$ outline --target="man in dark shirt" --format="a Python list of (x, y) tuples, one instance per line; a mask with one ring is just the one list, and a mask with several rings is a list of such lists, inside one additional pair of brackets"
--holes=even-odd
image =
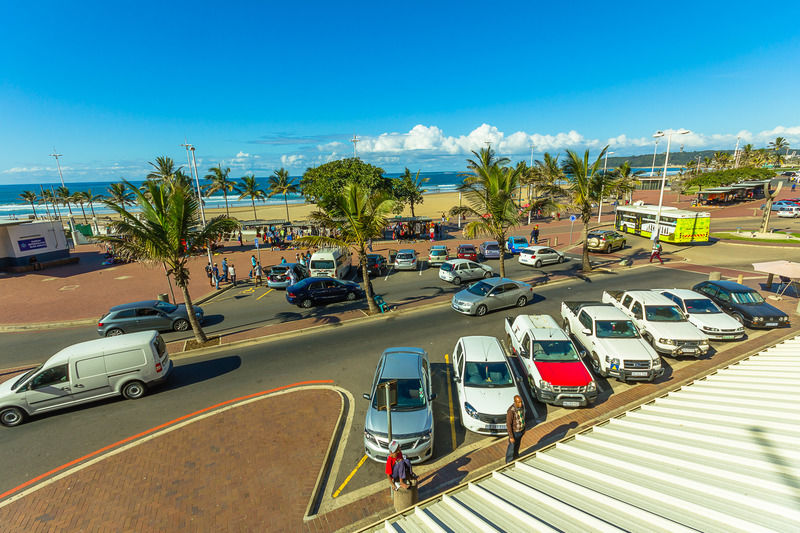
[(513, 404), (508, 408), (506, 418), (506, 423), (509, 440), (506, 455), (506, 464), (518, 458), (521, 441), (525, 431), (525, 408), (522, 399), (519, 395), (515, 395)]

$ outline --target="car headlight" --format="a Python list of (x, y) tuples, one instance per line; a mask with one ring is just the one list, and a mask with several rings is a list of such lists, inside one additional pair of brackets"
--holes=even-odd
[(366, 440), (377, 445), (378, 444), (377, 440), (374, 435), (372, 435), (369, 431), (365, 430), (364, 435)]
[(467, 402), (465, 402), (464, 405), (465, 410), (467, 414), (471, 417), (475, 419), (479, 419), (478, 413), (476, 409)]
[(587, 392), (594, 392), (597, 390), (597, 386), (595, 381), (591, 381), (587, 384), (586, 388)]
[(662, 362), (660, 358), (658, 358), (653, 361), (653, 369), (660, 369), (662, 365)]
[(660, 338), (659, 341), (659, 343), (669, 345), (675, 345), (676, 343), (674, 340), (665, 338)]
[(553, 392), (551, 391), (553, 391), (552, 385), (548, 382), (544, 380), (540, 380), (539, 382), (539, 386), (541, 390)]
[(789, 321), (789, 317), (787, 316), (780, 316), (778, 320), (783, 322), (787, 322)]
[(759, 323), (764, 321), (764, 318), (762, 317), (754, 317), (753, 320), (754, 323)]
[(419, 439), (419, 443), (425, 443), (431, 440), (431, 436), (432, 432), (428, 430), (429, 431), (422, 433)]
[(717, 328), (709, 327), (704, 328), (704, 331), (709, 332), (716, 332), (721, 331)]
[(709, 347), (709, 343), (706, 341), (702, 341), (699, 343), (699, 347), (703, 348), (707, 348)]

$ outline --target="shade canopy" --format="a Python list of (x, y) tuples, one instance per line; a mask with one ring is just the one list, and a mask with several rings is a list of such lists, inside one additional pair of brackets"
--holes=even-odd
[(779, 261), (774, 261), (758, 263), (753, 263), (754, 270), (793, 279), (800, 279), (800, 263), (786, 260), (777, 260)]

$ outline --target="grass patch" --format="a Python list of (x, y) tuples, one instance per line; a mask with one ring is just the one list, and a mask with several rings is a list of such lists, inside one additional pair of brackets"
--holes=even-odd
[[(800, 241), (793, 239), (774, 239), (752, 238), (748, 237), (744, 234), (740, 234), (724, 232), (712, 233), (711, 236), (720, 239), (733, 240), (751, 242), (758, 242), (782, 244), (800, 244)], [(800, 238), (800, 233), (790, 233), (790, 235)]]

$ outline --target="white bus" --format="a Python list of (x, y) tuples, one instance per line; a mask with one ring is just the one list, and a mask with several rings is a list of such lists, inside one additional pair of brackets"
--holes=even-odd
[[(710, 226), (710, 213), (678, 209), (671, 206), (661, 206), (659, 240), (670, 243), (708, 242), (709, 238)], [(658, 206), (650, 205), (633, 205), (629, 206), (617, 206), (616, 211), (616, 221), (615, 226), (618, 231), (651, 238), (656, 228), (655, 222), (658, 215)]]
[(330, 277), (338, 279), (345, 279), (349, 272), (351, 265), (351, 255), (349, 251), (345, 249), (335, 248), (324, 248), (315, 252), (312, 256), (309, 263), (309, 275), (312, 277)]

